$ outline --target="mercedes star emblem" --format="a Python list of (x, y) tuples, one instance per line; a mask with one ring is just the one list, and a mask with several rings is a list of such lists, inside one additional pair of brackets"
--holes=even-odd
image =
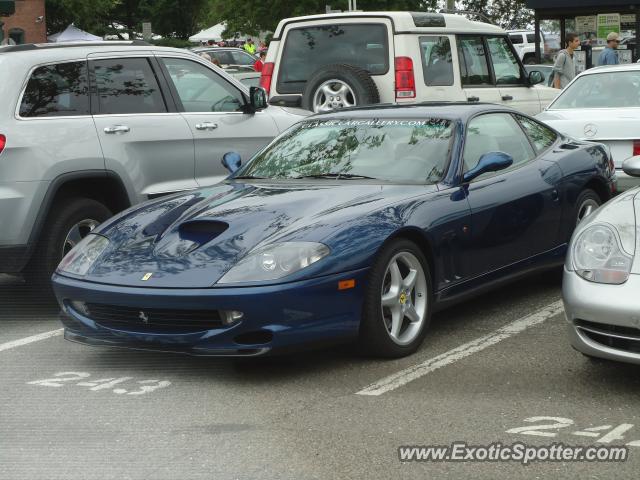
[(584, 128), (584, 132), (587, 137), (592, 137), (597, 133), (597, 129), (596, 125), (589, 123), (591, 124), (586, 124)]

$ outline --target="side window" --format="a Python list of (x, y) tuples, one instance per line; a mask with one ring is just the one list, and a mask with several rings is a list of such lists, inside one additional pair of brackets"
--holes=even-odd
[(424, 81), (427, 86), (448, 86), (453, 85), (454, 79), (451, 49), (448, 37), (440, 36), (427, 36), (419, 38), (422, 61)]
[(462, 86), (491, 85), (491, 80), (483, 41), (481, 37), (458, 36), (458, 52), (461, 74)]
[(511, 49), (505, 37), (488, 37), (487, 42), (495, 75), (496, 85), (525, 85), (525, 81), (524, 74), (520, 67), (519, 63)]
[(523, 43), (523, 39), (522, 34), (518, 34), (520, 33), (516, 34), (510, 34), (509, 37), (511, 41), (514, 45)]
[(535, 35), (534, 33), (530, 33), (526, 35), (527, 39), (527, 43), (535, 44)]
[[(507, 153), (513, 157), (513, 164), (508, 170), (516, 169), (536, 157), (535, 153), (528, 139), (516, 121), (509, 113), (494, 113), (481, 115), (472, 119), (468, 124), (463, 155), (464, 171), (468, 171), (476, 166), (481, 156), (488, 152), (499, 151)], [(484, 174), (479, 178), (485, 178), (490, 175), (496, 175), (507, 171), (503, 170), (498, 172)]]
[(127, 59), (102, 59), (92, 61), (98, 97), (98, 113), (103, 114), (128, 114), (151, 113), (162, 113), (167, 111), (165, 103), (156, 77), (147, 58), (129, 58)]
[(540, 153), (551, 147), (558, 137), (555, 132), (543, 125), (526, 117), (519, 115), (515, 115), (523, 127), (525, 131), (533, 143), (538, 153)]
[(178, 58), (163, 58), (162, 61), (166, 67), (177, 92), (185, 112), (230, 112), (241, 111), (244, 104), (244, 100), (240, 91), (220, 77), (217, 73), (196, 62)]
[(236, 51), (232, 51), (231, 54), (233, 59), (233, 63), (239, 65), (243, 65), (252, 66), (258, 59), (252, 56), (252, 55), (241, 52)]
[(372, 23), (370, 24), (335, 24), (291, 29), (287, 31), (279, 69), (277, 89), (279, 93), (302, 93), (308, 80), (316, 71), (329, 64), (350, 64), (366, 70), (372, 75), (385, 74), (389, 69), (389, 54), (387, 25)]
[(90, 115), (86, 62), (71, 62), (39, 67), (34, 70), (28, 82), (20, 107), (20, 117), (53, 117), (83, 115)]

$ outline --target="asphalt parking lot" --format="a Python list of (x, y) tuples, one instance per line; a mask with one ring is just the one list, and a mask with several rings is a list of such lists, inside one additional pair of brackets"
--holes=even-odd
[[(637, 367), (612, 363), (593, 363), (568, 347), (560, 301), (560, 276), (555, 273), (533, 277), (435, 315), (429, 336), (417, 354), (400, 360), (386, 361), (358, 357), (348, 346), (282, 357), (238, 361), (86, 347), (63, 341), (55, 307), (42, 302), (39, 295), (9, 277), (0, 277), (0, 462), (2, 479), (225, 479), (475, 478), (636, 478), (640, 460), (639, 378)], [(538, 462), (526, 465), (516, 462), (400, 462), (398, 448), (405, 445), (447, 445), (459, 441), (477, 445), (524, 443), (528, 445), (630, 445), (626, 463)]]

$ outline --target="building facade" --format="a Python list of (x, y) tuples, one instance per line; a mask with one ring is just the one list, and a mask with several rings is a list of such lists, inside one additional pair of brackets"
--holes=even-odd
[(43, 43), (47, 41), (46, 36), (45, 0), (15, 0), (15, 14), (8, 16), (4, 16), (0, 17), (0, 21), (3, 25), (0, 26), (0, 44), (14, 43), (18, 44), (27, 43)]

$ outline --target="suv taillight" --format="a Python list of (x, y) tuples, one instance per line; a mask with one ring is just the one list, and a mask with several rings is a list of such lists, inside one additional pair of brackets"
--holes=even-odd
[(0, 135), (0, 154), (1, 154), (5, 147), (6, 143), (6, 136), (1, 134)]
[(634, 140), (633, 143), (633, 156), (635, 156), (640, 155), (640, 140)]
[(271, 83), (272, 79), (272, 76), (275, 64), (272, 62), (266, 62), (263, 67), (261, 74), (260, 83), (260, 87), (264, 88), (268, 95), (270, 92)]
[(395, 57), (395, 83), (396, 99), (401, 98), (416, 98), (413, 64), (412, 59), (408, 57)]

